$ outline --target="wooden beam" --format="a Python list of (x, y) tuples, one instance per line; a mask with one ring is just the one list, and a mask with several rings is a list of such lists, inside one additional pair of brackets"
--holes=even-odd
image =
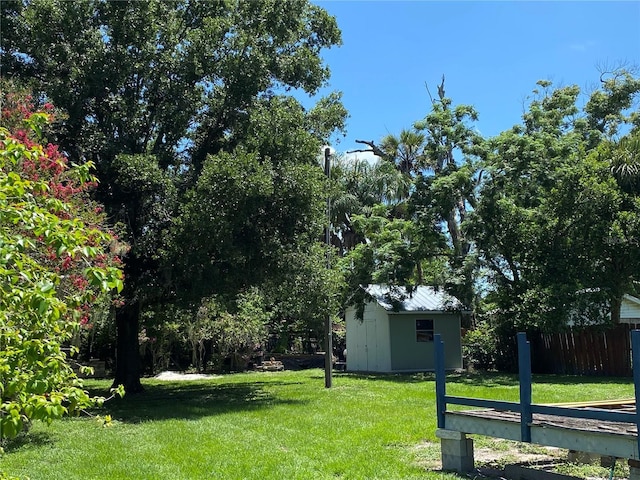
[(635, 406), (635, 399), (631, 398), (627, 399), (609, 400), (592, 401), (570, 402), (558, 403), (554, 403), (542, 404), (548, 406), (555, 406), (561, 407), (582, 408), (594, 407), (603, 408), (615, 408), (626, 407), (629, 405)]
[[(612, 456), (618, 458), (639, 459), (636, 435), (579, 430), (546, 425), (537, 425), (533, 424), (530, 428), (531, 434), (531, 443), (546, 446), (551, 446), (588, 452), (606, 456)], [(520, 424), (512, 421), (491, 419), (477, 416), (458, 415), (454, 412), (446, 412), (445, 417), (446, 428), (468, 434), (475, 434), (511, 440), (520, 441)]]

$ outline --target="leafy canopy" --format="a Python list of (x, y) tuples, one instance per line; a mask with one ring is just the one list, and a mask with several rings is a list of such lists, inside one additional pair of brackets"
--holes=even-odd
[(98, 297), (123, 288), (122, 274), (112, 254), (114, 239), (104, 228), (103, 219), (94, 203), (87, 201), (87, 190), (95, 179), (91, 174), (91, 163), (69, 166), (54, 144), (42, 145), (39, 141), (50, 116), (44, 111), (30, 112), (30, 102), (21, 102), (7, 85), (3, 85), (3, 107), (0, 133), (0, 439), (14, 437), (36, 419), (49, 422), (67, 413), (73, 413), (100, 400), (90, 398), (70, 366), (68, 355), (63, 349), (81, 325), (88, 323), (91, 306)]

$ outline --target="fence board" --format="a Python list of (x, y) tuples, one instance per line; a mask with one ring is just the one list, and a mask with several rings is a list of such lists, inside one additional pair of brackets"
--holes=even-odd
[(631, 362), (630, 325), (621, 324), (606, 330), (596, 327), (550, 334), (540, 334), (540, 338), (534, 343), (534, 365), (535, 373), (545, 373), (579, 375), (595, 375), (628, 376), (632, 375)]

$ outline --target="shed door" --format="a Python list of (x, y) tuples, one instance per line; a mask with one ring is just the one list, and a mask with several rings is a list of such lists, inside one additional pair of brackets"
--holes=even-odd
[(378, 361), (376, 321), (375, 316), (369, 317), (365, 316), (364, 320), (366, 335), (366, 344), (365, 346), (367, 367), (366, 368), (367, 371), (379, 371)]

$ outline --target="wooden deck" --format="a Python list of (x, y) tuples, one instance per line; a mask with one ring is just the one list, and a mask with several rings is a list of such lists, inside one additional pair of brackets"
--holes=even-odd
[[(601, 432), (637, 436), (637, 425), (627, 423), (581, 418), (575, 418), (534, 413), (530, 426), (548, 427), (595, 432)], [(583, 409), (585, 410), (602, 409), (636, 413), (635, 400), (631, 399), (624, 400), (554, 404), (553, 406)], [(502, 411), (491, 409), (482, 409), (451, 412), (447, 412), (447, 415), (455, 415), (463, 417), (483, 418), (488, 420), (510, 422), (521, 424), (520, 412)]]
[[(529, 424), (531, 433), (531, 443), (547, 446), (551, 446), (612, 457), (639, 460), (637, 428), (634, 424), (610, 421), (539, 414), (534, 413), (532, 420)], [(476, 434), (512, 440), (521, 441), (521, 418), (519, 412), (493, 410), (495, 409), (477, 409), (479, 410), (445, 411), (445, 429), (468, 434)], [(604, 408), (619, 411), (635, 412), (635, 400), (617, 402), (601, 402), (585, 403), (579, 406), (573, 404), (571, 408), (598, 409)]]
[[(446, 374), (444, 368), (444, 345), (438, 334), (436, 341), (436, 396), (438, 423), (436, 434), (441, 440), (442, 463), (444, 469), (462, 472), (473, 470), (473, 440), (465, 438), (467, 434), (475, 434), (561, 448), (608, 457), (627, 459), (630, 466), (630, 480), (640, 480), (640, 451), (639, 444), (640, 417), (635, 407), (640, 398), (640, 355), (633, 356), (634, 399), (591, 401), (549, 405), (531, 403), (531, 369), (529, 344), (524, 334), (518, 334), (518, 347), (520, 382), (520, 402), (515, 402), (451, 396), (446, 394)], [(640, 353), (640, 330), (632, 331), (633, 350)], [(472, 407), (461, 411), (460, 407)]]

